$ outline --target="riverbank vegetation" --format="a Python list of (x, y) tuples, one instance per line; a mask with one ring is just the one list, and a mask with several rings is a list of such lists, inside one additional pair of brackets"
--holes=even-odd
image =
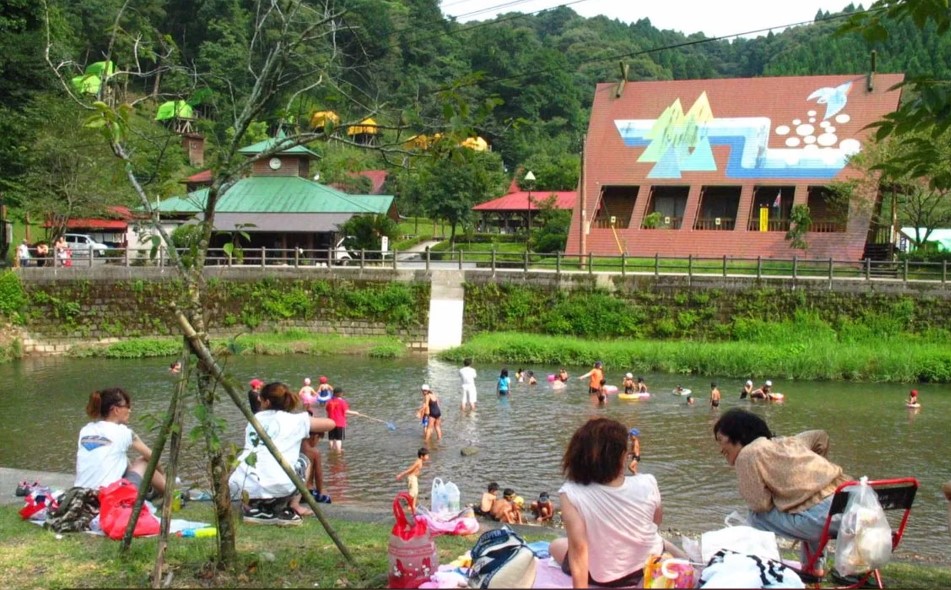
[[(396, 358), (409, 354), (407, 346), (394, 336), (371, 336), (359, 337), (317, 333), (302, 329), (289, 329), (278, 332), (254, 333), (242, 333), (231, 337), (211, 338), (212, 348), (221, 355), (271, 355), (304, 354), (314, 356), (343, 355), (366, 356), (378, 358)], [(182, 346), (181, 339), (174, 337), (159, 338), (143, 338), (129, 339), (103, 346), (95, 345), (74, 346), (68, 356), (82, 358), (92, 357), (124, 359), (162, 357), (180, 355)]]
[[(238, 561), (233, 570), (214, 572), (209, 565), (214, 556), (215, 539), (170, 537), (163, 580), (168, 580), (171, 588), (198, 587), (214, 588), (245, 587), (371, 588), (386, 586), (387, 546), (391, 525), (388, 516), (382, 516), (375, 522), (358, 522), (328, 509), (328, 518), (355, 558), (356, 564), (349, 568), (316, 519), (308, 518), (300, 528), (286, 529), (238, 524)], [(119, 544), (106, 538), (81, 534), (58, 535), (20, 520), (15, 507), (0, 507), (0, 547), (0, 586), (8, 588), (116, 587), (129, 588), (148, 588), (156, 552), (156, 539), (135, 539), (127, 556), (119, 553)], [(915, 589), (951, 587), (951, 568), (917, 563), (892, 563), (883, 570), (883, 579), (888, 586)], [(440, 564), (448, 563), (472, 547), (477, 536), (466, 537), (442, 536), (436, 539)], [(212, 518), (210, 507), (190, 504), (177, 517), (207, 522)], [(537, 534), (525, 533), (527, 540), (550, 540), (556, 535), (553, 530), (539, 528)]]
[[(445, 360), (459, 363), (468, 356), (478, 363), (514, 363), (556, 366), (591, 366), (597, 359), (618, 371), (705, 375), (741, 378), (779, 378), (789, 380), (844, 380), (878, 382), (951, 382), (951, 350), (940, 342), (888, 339), (844, 343), (819, 331), (810, 331), (785, 340), (764, 335), (761, 339), (733, 342), (630, 340), (598, 340), (530, 334), (508, 333), (476, 334), (460, 346), (439, 355)], [(767, 326), (763, 329), (769, 333), (782, 331), (781, 326)]]

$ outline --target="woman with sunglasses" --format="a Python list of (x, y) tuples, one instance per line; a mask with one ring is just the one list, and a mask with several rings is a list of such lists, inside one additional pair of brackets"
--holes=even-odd
[[(78, 443), (75, 486), (97, 489), (124, 478), (140, 487), (152, 451), (128, 426), (131, 414), (131, 400), (129, 394), (121, 388), (110, 388), (91, 392), (86, 408), (86, 413), (92, 420), (80, 430)], [(165, 476), (156, 469), (151, 484), (157, 494), (162, 494), (165, 488)], [(140, 456), (130, 463), (127, 453), (130, 447)]]

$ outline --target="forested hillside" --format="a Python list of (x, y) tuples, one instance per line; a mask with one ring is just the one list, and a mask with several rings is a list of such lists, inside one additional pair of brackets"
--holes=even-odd
[[(890, 26), (887, 41), (872, 46), (857, 35), (836, 35), (840, 15), (817, 13), (816, 23), (753, 39), (712, 40), (654, 28), (647, 19), (629, 24), (601, 17), (583, 18), (566, 6), (534, 15), (512, 13), (479, 23), (459, 23), (442, 16), (437, 0), (338, 0), (332, 7), (313, 1), (312, 9), (332, 23), (334, 34), (303, 50), (304, 58), (292, 68), (319, 71), (322, 82), (295, 96), (281, 94), (256, 116), (258, 137), (273, 133), (278, 126), (310, 126), (313, 111), (332, 110), (348, 123), (370, 116), (381, 125), (386, 144), (398, 145), (415, 135), (464, 131), (484, 136), (509, 172), (522, 164), (539, 172), (539, 189), (571, 189), (576, 185), (578, 154), (595, 83), (619, 79), (621, 61), (628, 65), (630, 80), (862, 73), (868, 70), (872, 48), (877, 52), (877, 70), (951, 78), (951, 37), (905, 23)], [(50, 209), (50, 201), (69, 201), (69, 214), (85, 213), (128, 198), (114, 180), (118, 166), (92, 130), (83, 131), (85, 112), (69, 100), (44, 59), (49, 21), (50, 61), (70, 77), (80, 75), (88, 65), (110, 55), (118, 71), (145, 72), (125, 79), (123, 99), (134, 103), (143, 138), (170, 133), (150, 116), (161, 102), (180, 98), (194, 105), (200, 131), (220, 143), (229, 137), (229, 98), (250, 91), (253, 81), (247, 64), (273, 31), (250, 35), (258, 6), (250, 0), (131, 0), (118, 21), (123, 33), (111, 47), (109, 31), (124, 0), (11, 0), (0, 5), (0, 149), (0, 186), (8, 204), (41, 213)], [(397, 172), (409, 159), (348, 146), (343, 142), (316, 142), (310, 147), (324, 156), (318, 166), (327, 182), (342, 178), (348, 170), (385, 167)], [(180, 153), (140, 180), (158, 197), (182, 191), (178, 181), (191, 171)], [(152, 143), (143, 142), (140, 157), (149, 157)]]

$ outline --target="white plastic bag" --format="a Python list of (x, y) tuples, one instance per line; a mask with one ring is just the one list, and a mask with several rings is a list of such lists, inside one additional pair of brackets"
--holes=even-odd
[(892, 551), (892, 541), (891, 528), (874, 491), (868, 484), (868, 477), (862, 477), (858, 488), (851, 491), (849, 500), (843, 513), (836, 543), (835, 567), (838, 572), (845, 575), (859, 574), (880, 568), (889, 562)]
[(449, 511), (449, 504), (446, 486), (442, 479), (437, 477), (433, 479), (431, 491), (431, 512), (438, 514), (440, 513)]

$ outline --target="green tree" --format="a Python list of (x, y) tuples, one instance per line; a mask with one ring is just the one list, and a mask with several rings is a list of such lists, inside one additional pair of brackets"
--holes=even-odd
[(532, 231), (531, 247), (535, 252), (546, 253), (563, 252), (566, 246), (571, 219), (571, 211), (555, 208), (555, 197), (551, 196), (538, 202), (539, 210), (537, 217), (537, 226)]
[(422, 208), (429, 216), (448, 221), (451, 226), (450, 240), (454, 242), (458, 225), (470, 225), (473, 217), (472, 208), (479, 203), (500, 196), (504, 191), (506, 179), (499, 156), (491, 152), (480, 152), (460, 147), (453, 147), (444, 153), (429, 157), (420, 157), (417, 169), (404, 174), (400, 183), (404, 198), (421, 203)]
[(346, 246), (352, 250), (367, 250), (371, 252), (366, 255), (371, 258), (380, 258), (379, 253), (371, 251), (381, 251), (382, 245), (382, 238), (387, 237), (391, 242), (395, 240), (399, 233), (399, 227), (397, 223), (385, 215), (358, 215), (351, 218), (339, 227), (340, 231), (347, 237)]

